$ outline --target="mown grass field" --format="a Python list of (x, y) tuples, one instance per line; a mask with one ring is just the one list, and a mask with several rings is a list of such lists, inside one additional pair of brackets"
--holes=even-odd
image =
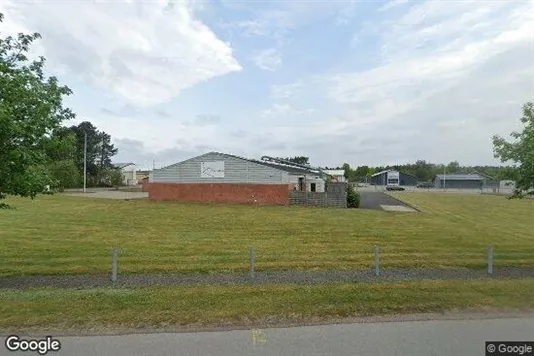
[(383, 268), (394, 267), (485, 267), (487, 245), (495, 245), (495, 266), (534, 266), (534, 200), (508, 200), (503, 197), (468, 194), (442, 194), (401, 192), (394, 195), (421, 208), (423, 214), (412, 214), (350, 209), (345, 210), (295, 207), (264, 207), (233, 205), (184, 204), (167, 202), (104, 200), (60, 195), (39, 197), (35, 200), (10, 198), (6, 201), (17, 209), (0, 211), (0, 276), (58, 274), (109, 273), (112, 248), (122, 249), (119, 265), (120, 273), (246, 271), (248, 267), (248, 251), (251, 246), (256, 247), (257, 270), (290, 269), (371, 269), (373, 262), (372, 245), (381, 246)]
[(103, 329), (139, 330), (157, 328), (228, 326), (260, 327), (282, 323), (298, 323), (321, 322), (353, 317), (415, 313), (442, 312), (453, 310), (501, 310), (505, 306), (510, 310), (531, 310), (534, 306), (534, 279), (515, 280), (437, 281), (398, 283), (346, 284), (322, 286), (296, 286), (292, 285), (225, 287), (169, 287), (124, 289), (120, 288), (107, 288), (72, 290), (54, 289), (0, 290), (0, 330), (19, 333), (25, 330), (74, 330), (78, 333), (83, 330), (99, 331)]

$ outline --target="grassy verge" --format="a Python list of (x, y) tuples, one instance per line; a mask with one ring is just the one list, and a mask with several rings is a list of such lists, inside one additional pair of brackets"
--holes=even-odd
[(462, 309), (500, 309), (505, 308), (528, 309), (534, 307), (534, 279), (518, 280), (434, 281), (399, 283), (349, 284), (322, 286), (297, 286), (289, 285), (226, 287), (171, 287), (123, 289), (105, 288), (78, 290), (46, 289), (12, 290), (0, 290), (0, 330), (54, 329), (145, 328), (163, 328), (171, 326), (192, 326), (201, 327), (222, 325), (249, 326), (260, 324), (286, 322), (328, 321), (334, 318), (448, 311)]
[(17, 209), (0, 211), (0, 276), (52, 274), (109, 273), (112, 248), (121, 248), (120, 273), (243, 271), (248, 269), (248, 251), (251, 246), (257, 247), (257, 270), (294, 269), (346, 269), (371, 268), (373, 263), (372, 245), (381, 246), (381, 263), (384, 268), (402, 267), (411, 268), (484, 267), (486, 262), (486, 247), (492, 243), (495, 247), (495, 267), (514, 266), (534, 266), (534, 220), (532, 216), (534, 200), (508, 200), (503, 197), (477, 195), (414, 193), (393, 193), (421, 209), (423, 214), (390, 213), (360, 209), (327, 209), (296, 207), (268, 207), (233, 205), (187, 204), (141, 200), (125, 201), (75, 197), (62, 195), (42, 196), (34, 200), (9, 198), (7, 202)]

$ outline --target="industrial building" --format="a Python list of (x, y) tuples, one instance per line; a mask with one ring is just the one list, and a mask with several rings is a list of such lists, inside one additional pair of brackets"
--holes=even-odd
[[(325, 179), (327, 175), (320, 169), (315, 169), (311, 167), (293, 164), (278, 159), (265, 156), (259, 161), (217, 152), (211, 152), (160, 169), (154, 170), (151, 174), (148, 186), (149, 198), (153, 200), (172, 200), (206, 202), (248, 203), (284, 205), (289, 205), (290, 192), (296, 191), (320, 194), (325, 192)], [(305, 194), (307, 200), (308, 194)]]
[(345, 173), (345, 171), (341, 169), (331, 170), (326, 169), (322, 171), (331, 177), (332, 181), (339, 182), (346, 182)]
[(433, 181), (435, 188), (446, 189), (481, 189), (485, 187), (498, 187), (500, 183), (495, 181), (489, 177), (478, 173), (469, 173), (467, 174), (440, 174), (435, 177)]
[(137, 167), (134, 163), (128, 162), (130, 163), (114, 163), (113, 165), (115, 168), (120, 170), (123, 178), (123, 184), (126, 185), (136, 185), (138, 184), (137, 173)]
[(370, 179), (370, 184), (378, 186), (396, 185), (403, 186), (416, 186), (418, 183), (418, 179), (414, 176), (401, 172), (392, 169), (390, 170), (386, 170), (373, 174)]

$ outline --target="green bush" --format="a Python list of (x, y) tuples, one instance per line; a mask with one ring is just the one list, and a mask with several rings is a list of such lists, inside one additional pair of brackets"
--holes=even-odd
[(116, 169), (109, 171), (109, 176), (110, 184), (116, 189), (120, 188), (119, 187), (124, 185), (122, 172), (119, 170), (114, 170)]
[(75, 188), (79, 187), (79, 183), (83, 178), (80, 174), (75, 164), (72, 160), (62, 160), (53, 162), (48, 165), (48, 170), (51, 177), (53, 181), (50, 187), (55, 190), (62, 190), (66, 188)]
[(360, 194), (354, 190), (354, 189), (351, 184), (347, 184), (347, 207), (350, 208), (359, 208), (360, 204)]

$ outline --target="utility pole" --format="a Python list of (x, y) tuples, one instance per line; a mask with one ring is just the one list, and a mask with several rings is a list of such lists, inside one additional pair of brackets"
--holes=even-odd
[(86, 182), (87, 164), (87, 134), (88, 133), (84, 132), (84, 179), (83, 188), (83, 192), (86, 193)]
[(155, 169), (155, 158), (153, 161), (153, 172)]

